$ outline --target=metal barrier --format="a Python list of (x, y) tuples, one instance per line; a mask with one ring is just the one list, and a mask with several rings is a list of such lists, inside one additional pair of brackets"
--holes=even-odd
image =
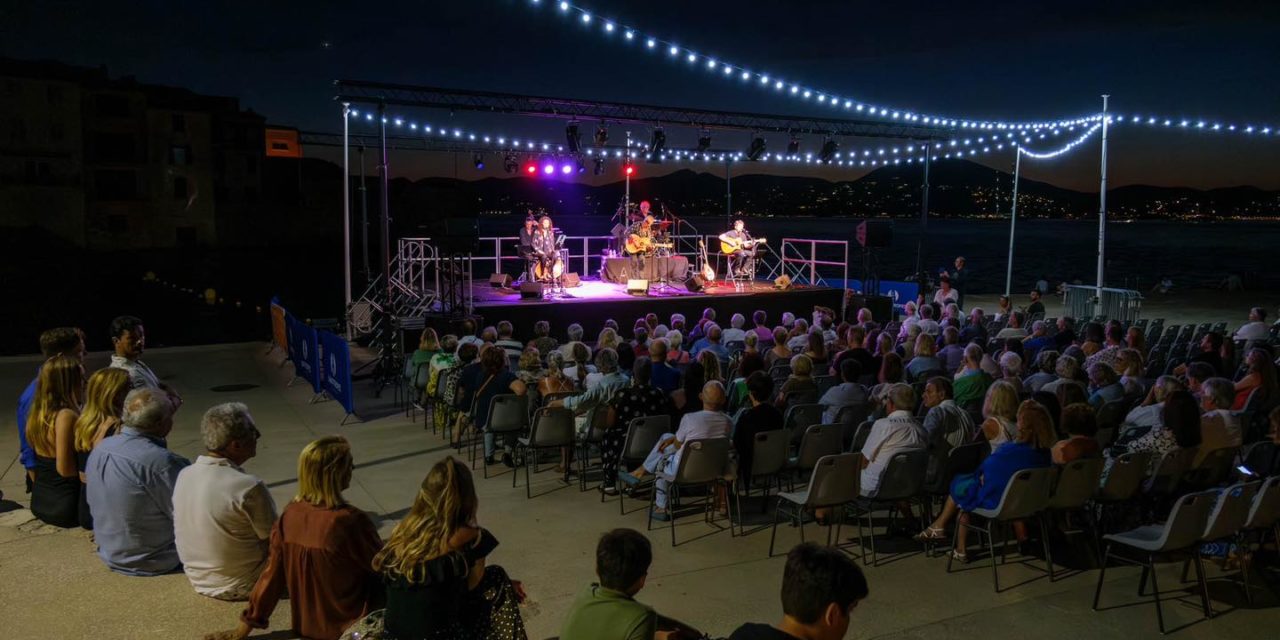
[[(1136, 290), (1109, 288), (1098, 289), (1097, 287), (1081, 285), (1066, 285), (1064, 304), (1067, 315), (1082, 321), (1099, 317), (1109, 320), (1118, 320), (1124, 323), (1131, 323), (1137, 320), (1141, 313), (1142, 293)], [(1097, 294), (1101, 290), (1101, 299)]]

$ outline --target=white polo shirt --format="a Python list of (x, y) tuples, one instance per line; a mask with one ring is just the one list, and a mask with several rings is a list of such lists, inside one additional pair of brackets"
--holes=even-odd
[(227, 459), (203, 455), (179, 473), (174, 490), (174, 524), (177, 550), (185, 572), (197, 593), (215, 598), (233, 600), (247, 598), (267, 562), (270, 532), (277, 516), (275, 503), (263, 482)]

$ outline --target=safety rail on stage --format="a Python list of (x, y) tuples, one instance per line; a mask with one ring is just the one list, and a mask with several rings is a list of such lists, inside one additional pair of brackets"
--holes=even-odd
[[(1142, 294), (1135, 290), (1111, 288), (1100, 288), (1083, 285), (1065, 285), (1065, 314), (1074, 318), (1090, 318), (1101, 317), (1108, 320), (1118, 320), (1123, 323), (1131, 323), (1137, 320), (1141, 312)], [(1101, 298), (1097, 297), (1100, 290)]]

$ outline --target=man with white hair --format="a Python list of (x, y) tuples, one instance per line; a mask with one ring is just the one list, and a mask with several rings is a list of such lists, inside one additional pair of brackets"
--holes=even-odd
[(577, 323), (571, 323), (567, 329), (567, 342), (559, 347), (559, 350), (564, 357), (566, 361), (573, 361), (574, 357), (572, 351), (573, 343), (582, 341), (584, 330), (581, 324)]
[[(688, 441), (730, 436), (733, 424), (722, 411), (727, 398), (724, 386), (718, 381), (709, 381), (704, 385), (699, 397), (703, 405), (703, 410), (687, 414), (682, 419), (676, 433), (663, 434), (641, 467), (629, 473), (620, 471), (618, 475), (620, 480), (634, 485), (647, 473), (675, 473), (684, 446)], [(654, 520), (669, 521), (671, 516), (667, 511), (667, 483), (659, 477), (655, 482), (655, 503)]]
[(1269, 337), (1270, 333), (1270, 327), (1265, 323), (1266, 315), (1266, 310), (1262, 307), (1255, 307), (1250, 310), (1248, 318), (1249, 322), (1241, 326), (1235, 334), (1233, 339), (1239, 341), (1252, 341), (1263, 340)]
[(1160, 426), (1163, 422), (1162, 417), (1165, 398), (1174, 390), (1185, 390), (1185, 386), (1175, 377), (1170, 375), (1161, 375), (1156, 381), (1141, 404), (1130, 411), (1123, 421), (1126, 426), (1134, 426), (1150, 428)]
[(1194, 466), (1199, 466), (1211, 452), (1219, 449), (1240, 447), (1242, 443), (1242, 431), (1239, 419), (1230, 411), (1235, 395), (1234, 384), (1229, 378), (1213, 377), (1202, 382), (1202, 392), (1200, 398), (1203, 413), (1201, 419), (1201, 440)]
[(722, 339), (725, 344), (744, 341), (746, 332), (743, 328), (745, 324), (745, 316), (740, 313), (734, 313), (730, 320), (731, 327), (722, 331)]
[(102, 440), (90, 454), (85, 471), (87, 501), (94, 518), (94, 532), (99, 556), (111, 570), (127, 575), (150, 576), (173, 572), (180, 567), (174, 536), (173, 494), (177, 476), (190, 462), (167, 449), (166, 438), (173, 426), (173, 406), (165, 391), (145, 387), (131, 391), (125, 399), (123, 425), (119, 433)]
[(861, 452), (864, 458), (861, 476), (861, 493), (865, 496), (875, 496), (881, 478), (893, 456), (901, 451), (922, 450), (927, 446), (927, 436), (920, 423), (914, 416), (916, 401), (914, 390), (908, 384), (896, 383), (891, 386), (885, 396), (886, 416), (874, 422)]
[(201, 424), (201, 435), (206, 452), (178, 474), (173, 497), (174, 529), (178, 554), (188, 579), (197, 593), (217, 599), (233, 601), (246, 600), (266, 565), (271, 529), (277, 517), (276, 506), (263, 481), (243, 470), (242, 465), (256, 455), (260, 434), (246, 405), (235, 402), (215, 405), (204, 414)]
[(961, 330), (960, 337), (960, 344), (967, 344), (976, 340), (985, 343), (988, 336), (987, 331), (984, 325), (985, 319), (984, 310), (980, 307), (973, 307), (969, 314), (968, 324)]
[(937, 321), (933, 318), (934, 310), (931, 305), (925, 304), (920, 307), (919, 312), (920, 318), (915, 326), (920, 328), (921, 333), (933, 336), (939, 335), (940, 331), (940, 326)]
[(1028, 362), (1034, 362), (1041, 350), (1055, 345), (1054, 339), (1047, 335), (1048, 328), (1046, 324), (1043, 320), (1037, 320), (1032, 323), (1032, 328), (1031, 335), (1023, 340), (1023, 355)]
[(908, 334), (909, 327), (915, 325), (919, 322), (918, 305), (913, 301), (909, 300), (903, 305), (905, 316), (902, 320), (898, 335), (899, 339), (905, 338)]

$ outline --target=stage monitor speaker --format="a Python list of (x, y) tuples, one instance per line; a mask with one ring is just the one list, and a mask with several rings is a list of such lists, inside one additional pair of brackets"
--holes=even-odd
[(649, 291), (649, 281), (645, 279), (628, 279), (626, 287), (626, 292), (631, 295), (648, 295)]
[(860, 246), (870, 248), (882, 248), (892, 246), (892, 226), (889, 222), (869, 221), (864, 220), (856, 226), (855, 238)]
[(888, 296), (876, 296), (852, 295), (847, 310), (849, 316), (845, 319), (851, 322), (856, 321), (856, 315), (858, 310), (866, 308), (871, 311), (873, 319), (877, 322), (883, 324), (893, 320), (893, 299)]
[(566, 272), (563, 277), (563, 286), (567, 288), (573, 288), (581, 286), (581, 280), (579, 275), (575, 272)]
[(512, 280), (510, 275), (498, 273), (495, 273), (490, 276), (489, 281), (490, 286), (494, 288), (508, 288), (512, 285)]
[(543, 293), (543, 285), (538, 282), (523, 282), (520, 287), (520, 297), (523, 299), (538, 299), (542, 297)]
[(791, 279), (788, 275), (784, 274), (775, 279), (774, 284), (775, 289), (786, 290), (792, 288), (793, 284)]
[(706, 287), (707, 281), (701, 274), (695, 273), (685, 282), (688, 291), (693, 292), (702, 292)]

